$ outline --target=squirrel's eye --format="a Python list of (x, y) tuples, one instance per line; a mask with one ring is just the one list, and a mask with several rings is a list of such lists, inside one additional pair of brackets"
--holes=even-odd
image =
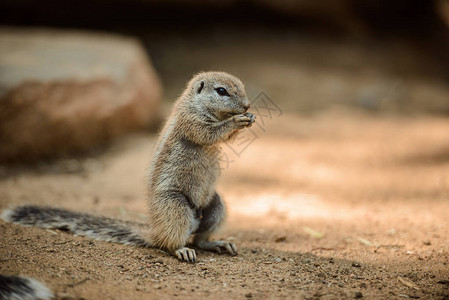
[(230, 96), (226, 89), (221, 87), (215, 89), (218, 94), (222, 96)]

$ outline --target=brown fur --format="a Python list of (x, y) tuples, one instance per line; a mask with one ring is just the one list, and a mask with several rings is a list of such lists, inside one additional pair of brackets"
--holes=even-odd
[[(221, 72), (198, 73), (188, 84), (185, 90), (175, 103), (174, 108), (161, 133), (157, 144), (156, 151), (148, 176), (148, 206), (150, 225), (149, 244), (164, 249), (186, 261), (196, 261), (196, 254), (192, 249), (184, 248), (191, 234), (197, 233), (194, 241), (196, 246), (209, 250), (219, 250), (223, 248), (236, 255), (235, 245), (227, 242), (208, 242), (209, 235), (219, 227), (225, 216), (224, 205), (215, 190), (215, 184), (219, 176), (219, 164), (218, 160), (219, 148), (218, 144), (236, 135), (240, 129), (251, 126), (256, 116), (246, 112), (250, 104), (246, 96), (243, 83), (234, 76)], [(224, 88), (230, 96), (223, 96), (218, 93), (217, 88)]]

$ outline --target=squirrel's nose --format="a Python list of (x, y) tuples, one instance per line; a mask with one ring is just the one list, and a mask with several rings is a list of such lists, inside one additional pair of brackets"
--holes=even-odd
[(250, 108), (250, 104), (246, 104), (248, 105), (244, 105), (243, 107), (246, 111), (247, 110)]

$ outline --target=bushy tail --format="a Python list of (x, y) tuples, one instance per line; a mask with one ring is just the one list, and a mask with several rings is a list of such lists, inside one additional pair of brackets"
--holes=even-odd
[(23, 277), (13, 276), (8, 276), (0, 275), (0, 300), (45, 300), (50, 299), (54, 297), (53, 293), (43, 284), (35, 279)]
[(130, 225), (115, 219), (74, 212), (62, 209), (41, 206), (26, 205), (28, 206), (20, 206), (10, 210), (6, 210), (2, 213), (1, 217), (4, 221), (25, 226), (30, 226), (51, 229), (58, 229), (72, 233), (75, 235), (84, 236), (98, 240), (130, 245), (136, 245), (145, 247), (149, 246), (142, 237), (138, 230)]

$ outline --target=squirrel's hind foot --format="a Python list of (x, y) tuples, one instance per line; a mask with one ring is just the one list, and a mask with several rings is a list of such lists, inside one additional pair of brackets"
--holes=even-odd
[(223, 249), (224, 250), (233, 255), (237, 255), (238, 254), (236, 245), (233, 243), (225, 241), (208, 241), (202, 240), (204, 241), (200, 241), (196, 242), (196, 246), (201, 249), (210, 251), (214, 251), (218, 253), (221, 253)]

